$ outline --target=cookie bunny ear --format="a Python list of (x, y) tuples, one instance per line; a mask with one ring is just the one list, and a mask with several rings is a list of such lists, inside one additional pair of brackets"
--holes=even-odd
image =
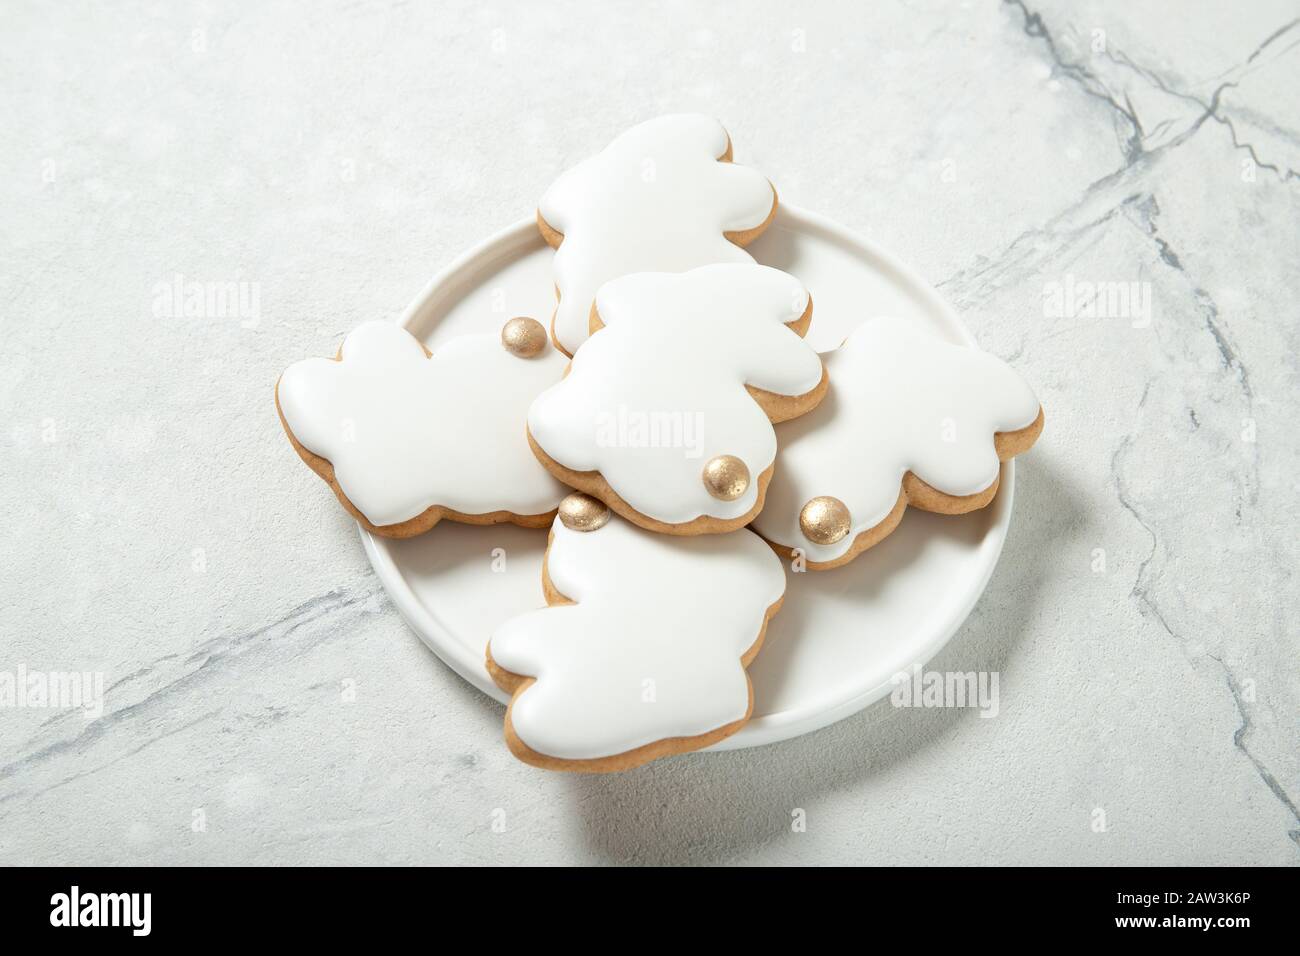
[[(652, 324), (680, 321), (698, 327), (701, 332), (719, 332), (722, 341), (714, 356), (725, 364), (733, 365), (771, 421), (785, 421), (810, 409), (821, 392), (809, 396), (811, 402), (790, 402), (793, 384), (824, 379), (817, 354), (794, 340), (807, 332), (812, 314), (812, 300), (799, 279), (765, 265), (717, 264), (679, 275), (641, 272), (608, 282), (598, 293), (594, 313), (593, 329), (603, 325), (607, 314), (611, 321)], [(688, 349), (694, 346), (685, 335), (680, 343)]]
[[(956, 374), (962, 380), (949, 382), (944, 399), (935, 398), (931, 440), (915, 442), (910, 451), (910, 471), (924, 482), (934, 482), (935, 489), (953, 500), (948, 506), (940, 504), (934, 509), (954, 513), (980, 506), (971, 500), (959, 501), (954, 499), (976, 497), (995, 483), (1003, 456), (998, 434), (1008, 434), (1030, 426), (1041, 413), (1036, 397), (1023, 378), (999, 358), (973, 348), (961, 354), (964, 368)], [(944, 387), (933, 380), (917, 386)], [(994, 398), (987, 404), (980, 403), (983, 396)], [(1012, 453), (1028, 449), (1028, 444)]]
[[(747, 386), (773, 422), (784, 421), (802, 414), (814, 407), (824, 391), (825, 377), (819, 356), (805, 345), (792, 346), (796, 339), (802, 339), (810, 326), (813, 310), (811, 297), (801, 282), (788, 274), (766, 266), (748, 267), (721, 266), (695, 272), (713, 272), (724, 279), (725, 284), (709, 295), (728, 296), (738, 313), (754, 318), (739, 335), (743, 337), (735, 345)], [(802, 401), (790, 401), (790, 382), (807, 381), (815, 375), (823, 386)]]
[[(747, 246), (762, 234), (775, 216), (778, 206), (778, 197), (775, 185), (758, 171), (748, 167), (728, 163), (721, 166), (719, 178), (719, 194), (725, 215), (724, 234), (729, 241), (741, 246)], [(761, 222), (753, 224), (754, 196), (761, 194), (764, 189), (770, 193), (770, 204), (767, 214)]]
[(645, 122), (624, 134), (630, 138), (640, 135), (646, 142), (659, 143), (681, 151), (690, 150), (709, 155), (719, 162), (730, 162), (733, 157), (733, 146), (729, 134), (718, 120), (706, 114), (696, 113), (678, 113), (661, 115)]
[[(734, 146), (730, 136), (717, 120), (702, 114), (677, 114), (661, 117), (644, 124), (666, 139), (675, 135), (692, 142), (702, 153), (706, 151), (716, 158), (714, 193), (723, 223), (723, 231), (728, 240), (741, 246), (746, 245), (761, 234), (775, 214), (778, 202), (775, 188), (767, 178), (754, 169), (735, 163)], [(761, 220), (756, 222), (756, 211), (761, 208), (761, 199), (766, 195), (768, 199), (766, 211)]]

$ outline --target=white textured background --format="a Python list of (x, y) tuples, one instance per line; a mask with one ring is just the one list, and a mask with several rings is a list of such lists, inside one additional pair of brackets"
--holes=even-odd
[[(873, 3), (631, 6), (304, 2), (6, 4), (0, 34), (0, 522), (0, 669), (103, 670), (109, 686), (103, 718), (17, 707), (0, 710), (0, 863), (611, 862), (1297, 863), (1300, 859), (1300, 695), (1297, 568), (1300, 261), (1300, 10), (1295, 2)], [(980, 606), (934, 666), (1001, 671), (1001, 713), (895, 710), (886, 703), (806, 738), (750, 752), (687, 756), (607, 779), (546, 774), (516, 763), (500, 741), (501, 709), (457, 679), (401, 624), (369, 569), (351, 522), (285, 443), (270, 400), (277, 373), (299, 357), (331, 353), (343, 331), (372, 316), (392, 317), (458, 251), (529, 212), (551, 177), (638, 119), (682, 108), (713, 112), (731, 129), (739, 159), (768, 173), (786, 198), (868, 233), (918, 268), (962, 311), (984, 347), (1009, 360), (1037, 387), (1050, 417), (1046, 437), (1018, 469), (1017, 510), (1004, 557)], [(1075, 280), (1150, 282), (1155, 321), (1043, 318), (1044, 283)], [(257, 283), (261, 320), (155, 316), (154, 288), (174, 277)], [(791, 833), (791, 809), (806, 810), (807, 832)]]

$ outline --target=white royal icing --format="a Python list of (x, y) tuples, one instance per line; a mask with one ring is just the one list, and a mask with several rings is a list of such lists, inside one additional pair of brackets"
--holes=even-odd
[[(947, 343), (896, 318), (875, 318), (858, 327), (837, 350), (822, 355), (831, 380), (828, 394), (809, 415), (778, 426), (780, 448), (776, 470), (754, 528), (775, 544), (802, 549), (810, 561), (826, 562), (844, 555), (859, 534), (881, 522), (896, 505), (904, 475), (909, 470), (942, 493), (959, 497), (987, 490), (1000, 472), (993, 434), (1031, 426), (1040, 411), (1039, 401), (1024, 380), (1005, 362), (981, 350)], [(803, 536), (798, 518), (807, 500), (822, 495), (839, 498), (850, 511), (852, 531), (832, 545), (817, 545)]]
[(661, 116), (626, 131), (601, 152), (562, 174), (543, 196), (538, 209), (547, 223), (565, 236), (554, 258), (554, 276), (559, 298), (553, 326), (557, 343), (571, 355), (588, 336), (590, 307), (601, 284), (631, 272), (653, 271), (676, 272), (715, 262), (753, 262), (748, 254), (722, 234), (756, 228), (768, 218), (776, 198), (769, 181), (753, 169), (717, 161), (727, 150), (728, 134), (715, 119), (697, 113)]
[(576, 604), (549, 607), (511, 619), (493, 633), (488, 649), (496, 664), (514, 674), (537, 679), (514, 698), (510, 721), (517, 736), (535, 752), (562, 759), (595, 759), (619, 754), (668, 738), (702, 735), (745, 717), (749, 704), (749, 685), (741, 659), (758, 640), (768, 608), (784, 594), (785, 577), (780, 560), (762, 540), (746, 529), (733, 534), (686, 537), (658, 535), (614, 517), (596, 531), (574, 531), (556, 519), (546, 561), (553, 587)]
[(556, 507), (567, 490), (540, 466), (527, 444), (524, 425), (527, 408), (537, 394), (561, 378), (566, 359), (552, 348), (533, 358), (520, 358), (507, 351), (496, 334), (468, 335), (451, 340), (428, 359), (419, 341), (404, 329), (382, 320), (359, 325), (344, 341), (340, 361), (314, 357), (292, 365), (281, 378), (277, 392), (282, 413), (292, 433), (305, 448), (333, 463), (336, 481), (353, 504), (376, 527), (404, 522), (437, 505), (467, 514), (507, 511), (521, 515), (542, 514)]
[[(536, 443), (556, 462), (575, 471), (599, 471), (614, 491), (639, 513), (666, 523), (683, 523), (705, 515), (723, 519), (739, 518), (755, 506), (759, 475), (775, 460), (776, 440), (772, 425), (745, 385), (792, 397), (816, 389), (824, 373), (817, 353), (786, 324), (799, 318), (807, 308), (808, 294), (796, 278), (759, 264), (708, 265), (682, 274), (639, 273), (608, 282), (598, 293), (597, 309), (605, 326), (578, 349), (566, 378), (540, 395), (529, 410), (528, 427)], [(750, 487), (739, 499), (728, 502), (710, 496), (701, 478), (704, 463), (718, 455), (737, 455), (750, 470)]]

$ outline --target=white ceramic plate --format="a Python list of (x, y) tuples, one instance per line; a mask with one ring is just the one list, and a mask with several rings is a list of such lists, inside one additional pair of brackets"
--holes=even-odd
[[(753, 719), (715, 749), (743, 748), (799, 736), (854, 713), (890, 692), (892, 675), (929, 660), (958, 629), (984, 590), (1002, 548), (1012, 511), (1014, 468), (1010, 461), (1002, 465), (1000, 493), (989, 508), (960, 517), (936, 516), (909, 508), (897, 532), (845, 567), (825, 572), (790, 573), (784, 609), (773, 619), (762, 650), (749, 671), (756, 692)], [(461, 676), (500, 702), (507, 699), (483, 668), (485, 645), (494, 628), (511, 616), (544, 605), (539, 573), (547, 535), (507, 525), (476, 527), (444, 522), (423, 536), (398, 542), (361, 533), (368, 556), (401, 614), (428, 646)], [(758, 261), (798, 276), (811, 291), (815, 307), (808, 341), (821, 352), (833, 348), (859, 323), (873, 314), (891, 314), (912, 320), (951, 341), (974, 345), (973, 338), (950, 308), (915, 274), (868, 240), (818, 215), (782, 205), (767, 232), (749, 248)], [(548, 324), (554, 303), (549, 251), (530, 217), (476, 246), (435, 277), (405, 312), (400, 322), (432, 347), (465, 332), (496, 331), (512, 315), (531, 315)]]

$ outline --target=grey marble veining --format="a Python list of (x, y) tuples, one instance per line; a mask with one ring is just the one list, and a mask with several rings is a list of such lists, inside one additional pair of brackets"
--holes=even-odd
[[(783, 3), (604, 10), (361, 3), (85, 7), (56, 19), (36, 3), (12, 8), (0, 40), (0, 102), (10, 134), (0, 139), (0, 295), (5, 303), (0, 368), (0, 502), (9, 545), (0, 567), (0, 669), (102, 673), (103, 712), (0, 706), (0, 863), (624, 862), (1295, 863), (1300, 859), (1300, 590), (1297, 586), (1300, 227), (1300, 12), (1293, 3), (1009, 3), (823, 4), (792, 14)], [(1019, 467), (1012, 534), (984, 599), (932, 667), (1000, 673), (1000, 714), (875, 707), (813, 735), (758, 750), (682, 757), (605, 779), (546, 774), (516, 763), (500, 741), (501, 710), (442, 666), (402, 624), (364, 558), (353, 526), (285, 444), (270, 398), (275, 375), (295, 358), (331, 352), (344, 331), (368, 317), (392, 317), (456, 252), (528, 212), (553, 175), (636, 119), (673, 109), (704, 109), (729, 125), (739, 158), (767, 172), (789, 202), (826, 212), (896, 251), (956, 305), (984, 347), (1009, 360), (1036, 386), (1049, 416), (1044, 438)], [(246, 290), (243, 313), (186, 315), (166, 294), (176, 277)], [(1120, 314), (1098, 315), (1064, 295), (1084, 283), (1138, 290)]]

